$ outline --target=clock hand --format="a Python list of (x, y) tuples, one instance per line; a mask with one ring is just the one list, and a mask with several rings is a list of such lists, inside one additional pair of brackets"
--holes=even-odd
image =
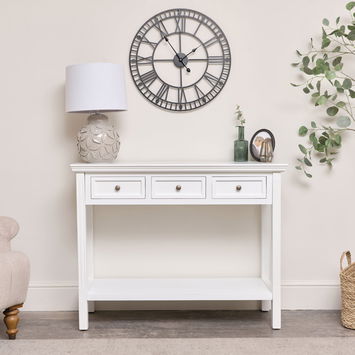
[(195, 53), (197, 49), (201, 46), (202, 46), (202, 44), (197, 47), (193, 49), (187, 54), (182, 58), (180, 59), (182, 60), (189, 56), (190, 54)]
[(169, 40), (165, 35), (164, 37), (165, 41), (168, 43), (175, 53), (180, 63), (186, 68), (187, 72), (190, 72), (191, 71), (190, 68), (187, 67), (183, 61), (179, 56), (175, 49), (174, 48), (171, 44)]

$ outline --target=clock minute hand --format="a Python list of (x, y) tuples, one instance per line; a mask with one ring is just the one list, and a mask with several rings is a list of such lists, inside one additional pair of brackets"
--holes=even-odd
[(192, 71), (187, 67), (183, 61), (179, 56), (175, 49), (171, 44), (169, 40), (165, 35), (164, 37), (165, 41), (168, 43), (175, 53), (180, 63), (186, 68), (187, 72), (188, 72)]
[(187, 54), (182, 58), (180, 59), (182, 60), (189, 56), (191, 54), (196, 52), (196, 50), (203, 44), (200, 45), (197, 47), (193, 49)]

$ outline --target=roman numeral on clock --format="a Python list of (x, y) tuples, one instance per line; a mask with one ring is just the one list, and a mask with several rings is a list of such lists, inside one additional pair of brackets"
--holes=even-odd
[(168, 95), (170, 86), (168, 84), (164, 83), (163, 83), (159, 89), (156, 95), (159, 99), (163, 98), (163, 99), (167, 100)]
[(186, 17), (175, 17), (176, 25), (175, 33), (176, 32), (186, 32)]
[(186, 95), (184, 89), (185, 88), (178, 88), (178, 102), (179, 104), (184, 103), (188, 102), (187, 101)]
[(150, 71), (145, 73), (141, 75), (141, 79), (145, 86), (149, 87), (152, 83), (156, 80), (157, 76), (156, 72), (153, 70)]
[(204, 45), (206, 48), (218, 42), (218, 41), (217, 37), (213, 37), (208, 40), (209, 41), (204, 42)]
[(199, 99), (203, 97), (205, 95), (203, 91), (196, 85), (194, 85), (194, 87), (196, 94), (198, 98)]
[(215, 86), (218, 82), (219, 79), (215, 76), (207, 72), (206, 72), (204, 76), (204, 79), (208, 81), (208, 82), (211, 86)]
[(154, 25), (156, 29), (160, 32), (162, 38), (163, 38), (168, 35), (168, 31), (165, 26), (162, 20), (161, 22), (157, 17), (154, 21), (155, 21)]
[(208, 64), (223, 64), (224, 60), (223, 56), (209, 56), (208, 59)]
[(152, 64), (153, 61), (153, 57), (151, 56), (147, 57), (139, 56), (138, 54), (137, 59), (137, 64), (140, 65)]
[(158, 43), (154, 42), (152, 42), (145, 37), (143, 37), (141, 42), (149, 45), (154, 49), (156, 48)]

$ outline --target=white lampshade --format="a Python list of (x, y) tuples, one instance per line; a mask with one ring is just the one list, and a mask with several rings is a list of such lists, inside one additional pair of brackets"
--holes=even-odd
[(127, 102), (126, 98), (124, 74), (122, 65), (109, 63), (88, 63), (68, 66), (66, 69), (65, 112), (88, 112), (111, 111), (127, 110)]

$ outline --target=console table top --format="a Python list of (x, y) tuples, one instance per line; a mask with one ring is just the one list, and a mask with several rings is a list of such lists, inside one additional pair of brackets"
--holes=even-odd
[(195, 171), (208, 172), (208, 171), (215, 172), (270, 172), (284, 172), (288, 165), (284, 164), (276, 163), (244, 162), (243, 163), (226, 161), (227, 162), (217, 161), (212, 162), (208, 161), (201, 161), (195, 162), (191, 161), (168, 161), (132, 162), (118, 161), (120, 162), (108, 163), (74, 163), (70, 165), (73, 172), (84, 172), (132, 172), (136, 171), (145, 172), (167, 172), (171, 171), (180, 172), (191, 172)]

